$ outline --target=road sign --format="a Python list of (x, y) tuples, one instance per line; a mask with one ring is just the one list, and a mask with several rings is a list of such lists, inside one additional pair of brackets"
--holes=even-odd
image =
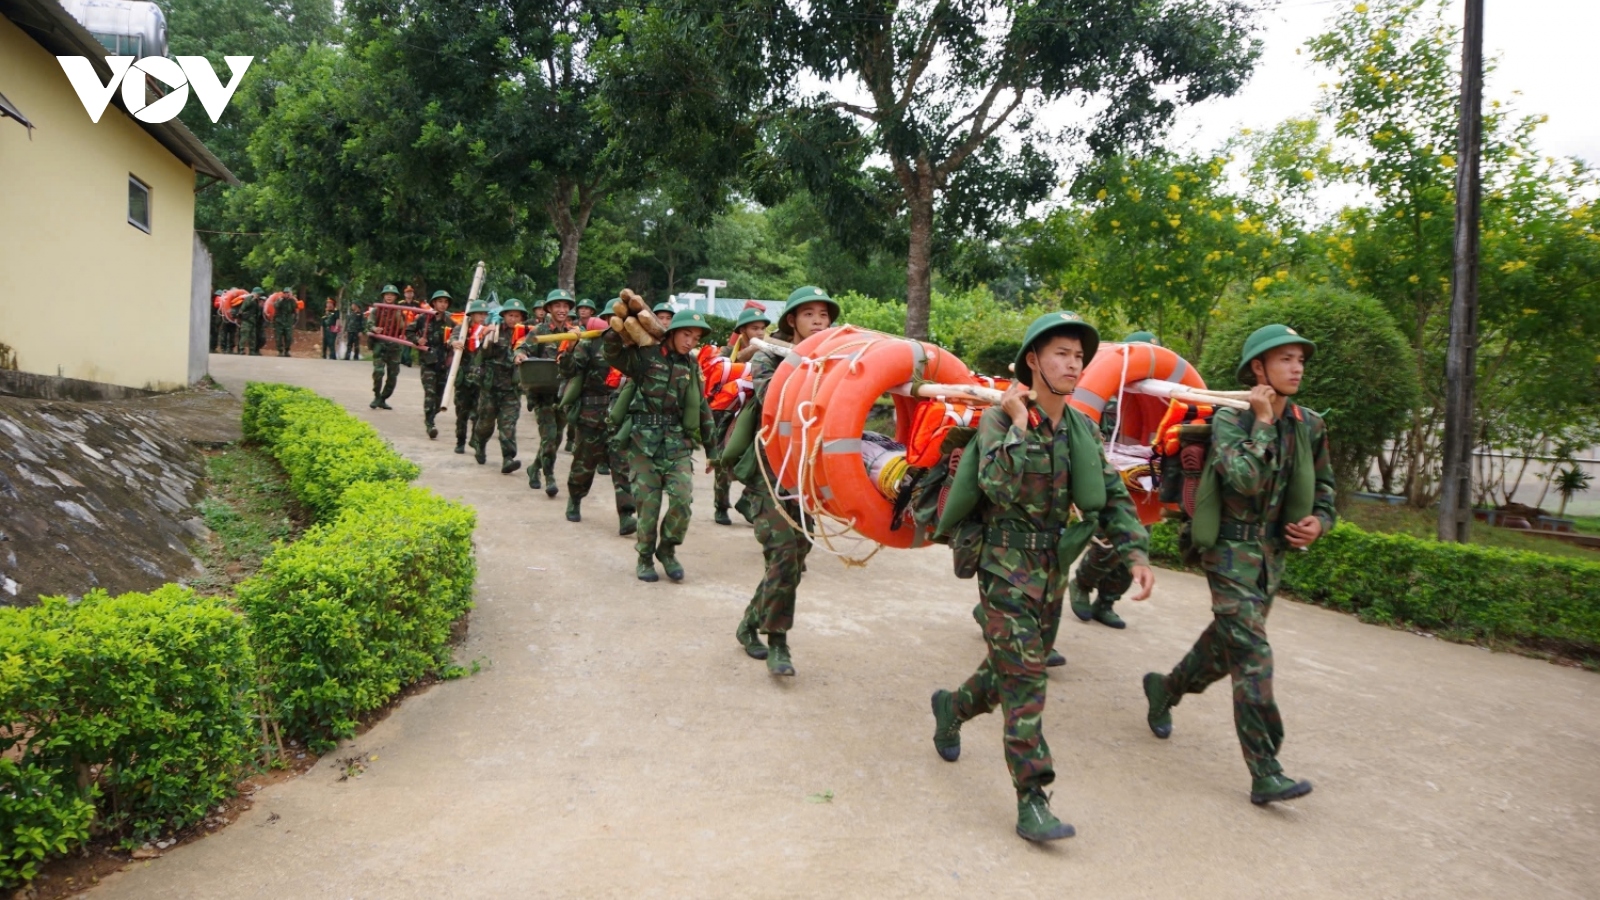
[(697, 286), (712, 288), (724, 288), (728, 286), (726, 280), (709, 279), (697, 279)]

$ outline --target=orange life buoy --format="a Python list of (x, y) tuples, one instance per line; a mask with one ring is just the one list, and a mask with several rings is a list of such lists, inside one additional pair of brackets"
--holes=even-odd
[[(1141, 343), (1103, 345), (1082, 375), (1069, 403), (1099, 425), (1107, 405), (1121, 395), (1118, 411), (1120, 422), (1116, 439), (1119, 443), (1150, 448), (1157, 440), (1171, 403), (1163, 398), (1127, 391), (1126, 386), (1145, 380), (1173, 382), (1204, 390), (1205, 382), (1194, 366), (1170, 349), (1153, 344)], [(1162, 518), (1163, 508), (1157, 491), (1145, 491), (1129, 484), (1129, 493), (1143, 523), (1152, 524)]]
[[(916, 529), (908, 527), (891, 530), (893, 505), (873, 482), (862, 459), (862, 433), (874, 403), (889, 390), (909, 382), (920, 372), (922, 380), (946, 383), (974, 383), (970, 371), (956, 356), (934, 345), (844, 325), (813, 336), (788, 352), (768, 387), (762, 416), (766, 455), (784, 490), (793, 491), (799, 485), (811, 501), (867, 538), (889, 547), (908, 548), (921, 541)], [(903, 445), (909, 437), (916, 399), (896, 396), (896, 440)], [(812, 463), (802, 470), (802, 457)]]

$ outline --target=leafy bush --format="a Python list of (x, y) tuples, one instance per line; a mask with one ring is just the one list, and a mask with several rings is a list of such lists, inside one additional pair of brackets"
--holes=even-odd
[(284, 385), (252, 383), (246, 386), (242, 425), (246, 438), (264, 444), (287, 472), (293, 492), (320, 520), (334, 514), (346, 489), (360, 482), (398, 481), (409, 482), (421, 472), (415, 464), (395, 453), (370, 425), (346, 413), (342, 407), (308, 390)]
[(27, 843), (38, 850), (82, 838), (81, 806), (68, 799), (69, 794), (85, 802), (103, 794), (98, 827), (140, 839), (199, 820), (219, 800), (229, 795), (252, 750), (255, 668), (244, 620), (220, 599), (199, 597), (183, 586), (168, 585), (148, 594), (130, 593), (115, 597), (94, 590), (77, 603), (53, 596), (28, 609), (0, 609), (0, 720), (12, 729), (0, 741), (0, 751), (18, 760), (2, 777), (15, 781), (33, 798), (17, 810), (8, 791), (0, 819), (39, 818), (57, 822), (54, 840), (48, 830), (31, 831)]
[(1420, 386), (1408, 343), (1385, 308), (1375, 299), (1324, 285), (1314, 286), (1288, 282), (1269, 289), (1266, 295), (1244, 307), (1230, 310), (1206, 340), (1200, 366), (1208, 385), (1228, 390), (1237, 384), (1235, 373), (1244, 344), (1250, 333), (1267, 324), (1285, 323), (1317, 344), (1317, 352), (1308, 367), (1296, 401), (1323, 414), (1327, 424), (1332, 461), (1341, 493), (1355, 489), (1370, 460), (1409, 422), (1412, 409), (1420, 402)]
[(705, 314), (705, 320), (710, 329), (702, 341), (721, 347), (728, 347), (730, 339), (736, 320), (713, 315)]
[(383, 706), (405, 685), (450, 665), (449, 641), (453, 623), (470, 608), (476, 570), (471, 541), (476, 516), (471, 509), (447, 501), (428, 490), (392, 483), (361, 483), (348, 488), (336, 519), (313, 526), (295, 543), (279, 549), (265, 563), (259, 575), (239, 585), (239, 600), (255, 628), (256, 651), (280, 720), (289, 731), (324, 749), (336, 739), (352, 735), (359, 716)]
[(38, 874), (39, 866), (47, 857), (64, 855), (74, 846), (88, 839), (95, 808), (61, 773), (42, 766), (21, 764), (9, 758), (0, 757), (0, 888), (31, 881)]
[[(1589, 654), (1600, 653), (1600, 564), (1524, 552), (1438, 542), (1408, 535), (1372, 533), (1343, 522), (1306, 552), (1288, 554), (1283, 586), (1308, 601), (1360, 615), (1364, 620), (1444, 632), (1453, 636), (1507, 641), (1531, 647), (1552, 647)], [(1176, 528), (1167, 522), (1152, 527), (1152, 558), (1170, 565), (1177, 565)]]

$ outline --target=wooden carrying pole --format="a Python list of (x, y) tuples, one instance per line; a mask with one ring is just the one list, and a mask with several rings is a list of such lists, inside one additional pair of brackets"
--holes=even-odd
[[(454, 352), (445, 388), (438, 411), (445, 412), (453, 401), (453, 391), (471, 324), (470, 315), (463, 312), (462, 326), (457, 334), (453, 336)], [(480, 260), (477, 264), (468, 297), (468, 303), (478, 299), (485, 279), (485, 263)]]

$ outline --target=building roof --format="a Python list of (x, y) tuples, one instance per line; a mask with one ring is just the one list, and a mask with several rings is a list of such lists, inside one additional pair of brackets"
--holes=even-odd
[[(103, 84), (112, 76), (105, 59), (109, 52), (55, 0), (0, 0), (0, 13), (21, 29), (54, 56), (84, 56), (92, 62)], [(206, 146), (176, 118), (164, 123), (143, 123), (129, 114), (129, 117), (176, 157), (190, 165), (201, 175), (238, 185), (238, 180)], [(112, 101), (127, 114), (118, 91)]]

